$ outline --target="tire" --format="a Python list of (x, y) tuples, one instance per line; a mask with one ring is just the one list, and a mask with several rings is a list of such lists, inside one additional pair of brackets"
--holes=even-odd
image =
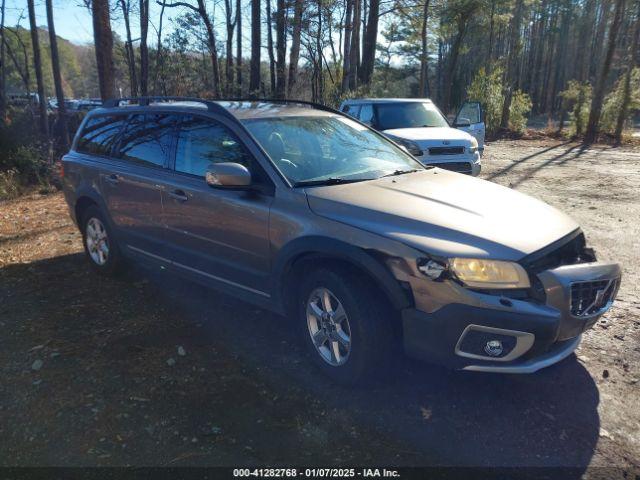
[[(392, 310), (387, 301), (383, 300), (379, 290), (372, 285), (370, 279), (352, 272), (348, 268), (314, 270), (306, 275), (299, 290), (297, 319), (301, 337), (309, 354), (320, 369), (333, 380), (341, 384), (349, 385), (368, 384), (384, 377), (390, 362), (395, 340), (391, 326)], [(322, 320), (318, 307), (325, 312), (329, 309), (333, 311), (333, 326), (329, 317)], [(329, 295), (330, 309), (326, 308), (326, 291)], [(312, 336), (320, 346), (316, 346)], [(340, 306), (345, 313), (341, 315)]]
[(91, 206), (83, 213), (81, 228), (85, 253), (92, 268), (101, 275), (112, 276), (116, 276), (124, 270), (125, 263), (112, 230), (105, 216), (97, 206)]

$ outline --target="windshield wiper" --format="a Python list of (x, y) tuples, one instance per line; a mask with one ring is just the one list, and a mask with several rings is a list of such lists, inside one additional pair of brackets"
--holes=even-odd
[(420, 169), (415, 169), (403, 170), (399, 169), (389, 173), (381, 176), (380, 178), (395, 176), (411, 173), (418, 172), (422, 170)]
[(352, 183), (370, 180), (373, 180), (369, 178), (355, 179), (347, 179), (336, 177), (332, 177), (323, 179), (294, 182), (293, 186), (296, 187), (316, 186), (323, 185), (332, 185)]

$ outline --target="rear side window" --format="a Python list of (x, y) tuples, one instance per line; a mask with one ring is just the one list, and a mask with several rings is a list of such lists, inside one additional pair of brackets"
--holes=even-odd
[(119, 116), (95, 116), (88, 119), (84, 127), (76, 146), (76, 150), (81, 153), (105, 156), (109, 156), (117, 140), (120, 131), (126, 117), (119, 114)]
[(208, 165), (212, 163), (231, 162), (241, 164), (251, 170), (252, 158), (236, 135), (225, 126), (213, 120), (195, 116), (188, 116), (183, 119), (179, 130), (176, 153), (175, 170), (179, 172), (200, 176), (204, 176)]
[(176, 121), (175, 115), (167, 114), (136, 114), (131, 117), (122, 136), (118, 155), (121, 159), (145, 165), (161, 167), (168, 164), (171, 152), (173, 134)]

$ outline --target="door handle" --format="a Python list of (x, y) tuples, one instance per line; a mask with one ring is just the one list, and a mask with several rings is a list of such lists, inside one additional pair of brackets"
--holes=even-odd
[(184, 202), (188, 200), (188, 196), (186, 195), (184, 191), (180, 190), (169, 191), (168, 194), (169, 196), (181, 202)]
[(109, 183), (113, 185), (115, 185), (119, 183), (119, 180), (118, 175), (114, 174), (110, 174), (112, 175), (105, 176), (105, 180)]

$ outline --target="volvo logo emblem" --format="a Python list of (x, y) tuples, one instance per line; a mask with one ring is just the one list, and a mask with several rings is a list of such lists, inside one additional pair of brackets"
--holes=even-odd
[(497, 340), (492, 340), (488, 342), (487, 342), (484, 348), (484, 350), (489, 356), (496, 357), (501, 355), (503, 351), (503, 347), (501, 341)]

